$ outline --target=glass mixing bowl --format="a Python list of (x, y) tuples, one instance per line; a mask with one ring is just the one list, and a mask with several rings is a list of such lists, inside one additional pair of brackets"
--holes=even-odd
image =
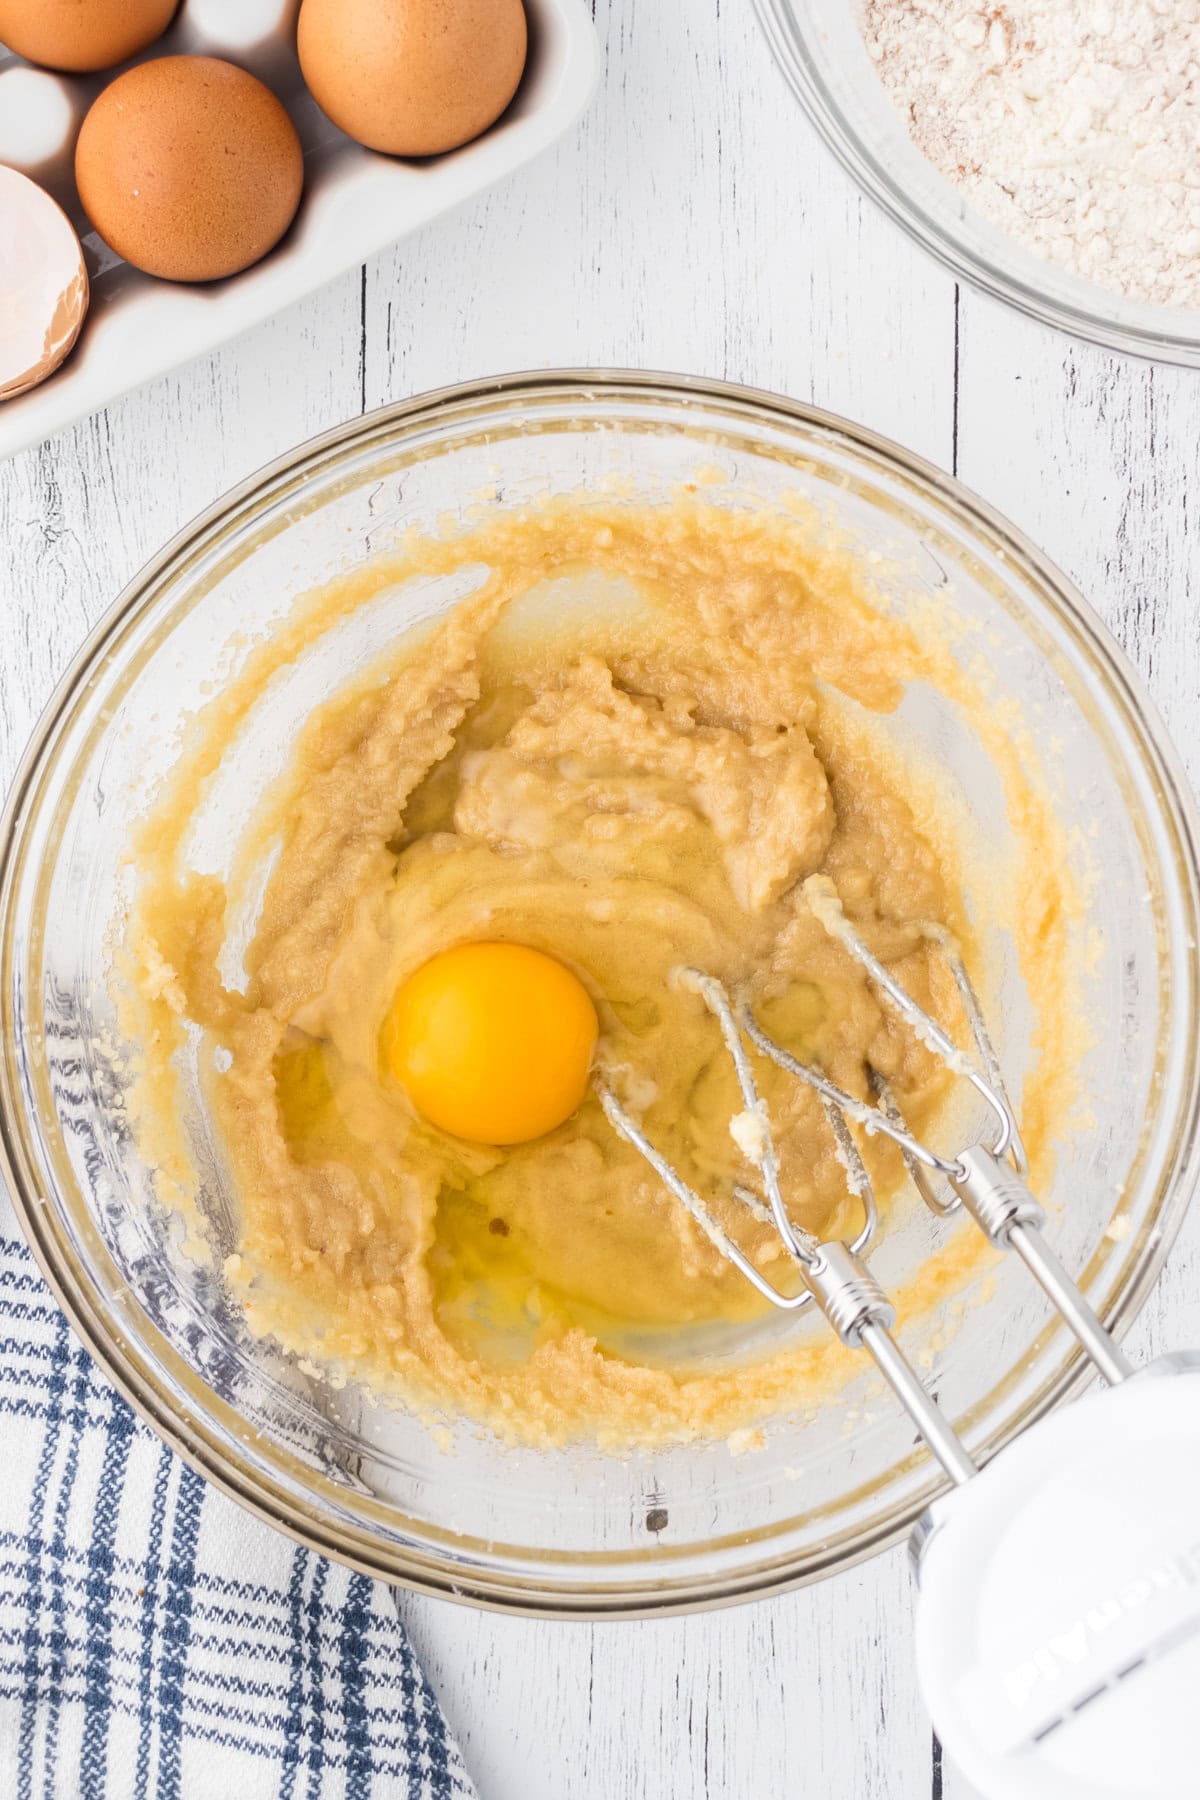
[(867, 51), (860, 30), (861, 0), (754, 0), (776, 60), (824, 140), (867, 195), (913, 239), (960, 278), (1048, 324), (1108, 348), (1194, 367), (1200, 366), (1200, 313), (1132, 300), (1042, 260), (976, 212), (912, 143)]
[[(840, 1400), (773, 1423), (757, 1450), (723, 1442), (620, 1455), (506, 1448), (465, 1426), (441, 1438), (417, 1419), (325, 1383), (247, 1332), (216, 1278), (188, 1258), (177, 1223), (160, 1211), (119, 1105), (129, 1071), (107, 987), (108, 956), (131, 879), (123, 848), (193, 713), (299, 593), (389, 544), (397, 532), (475, 507), (502, 507), (615, 481), (629, 496), (657, 502), (696, 478), (724, 505), (809, 502), (862, 547), (888, 604), (958, 621), (962, 655), (983, 651), (994, 692), (1044, 772), (1082, 881), (1089, 1045), (1079, 1058), (1080, 1119), (1059, 1153), (1048, 1232), (1103, 1317), (1120, 1333), (1147, 1294), (1178, 1226), (1197, 1166), (1197, 868), (1192, 814), (1174, 755), (1131, 669), (1081, 598), (1012, 527), (948, 477), (871, 433), (809, 408), (729, 385), (645, 375), (567, 371), (474, 384), (393, 406), (304, 445), (218, 502), (143, 570), (88, 641), (48, 706), (12, 788), (0, 864), (3, 1037), (0, 1101), (4, 1167), (32, 1247), (80, 1335), (144, 1417), (211, 1481), (320, 1552), (424, 1590), (532, 1612), (595, 1615), (712, 1604), (820, 1577), (900, 1538), (940, 1484), (900, 1409), (864, 1375)], [(904, 1337), (975, 1453), (985, 1457), (1084, 1378), (1080, 1357), (1021, 1269), (1001, 1262), (968, 1306), (911, 1322)], [(380, 596), (285, 669), (220, 772), (194, 851), (199, 864), (218, 868), (314, 701), (364, 666), (397, 631), (453, 599), (445, 584), (407, 583)], [(909, 691), (894, 726), (951, 768), (980, 843), (1000, 847), (1008, 828), (994, 772), (973, 748), (970, 725), (934, 693)], [(873, 1265), (886, 1283), (902, 1280), (947, 1234), (913, 1198), (880, 1243)], [(1029, 1013), (1015, 969), (1001, 970), (996, 1034), (1011, 1074), (1027, 1064)], [(195, 1154), (217, 1236), (229, 1228), (230, 1200), (198, 1112)], [(811, 1317), (787, 1329), (825, 1330)]]

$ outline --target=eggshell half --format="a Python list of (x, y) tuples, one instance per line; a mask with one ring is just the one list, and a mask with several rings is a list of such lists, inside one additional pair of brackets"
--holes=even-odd
[(89, 284), (79, 239), (65, 214), (53, 199), (26, 176), (0, 164), (0, 402), (36, 385), (56, 370), (74, 346), (88, 308)]

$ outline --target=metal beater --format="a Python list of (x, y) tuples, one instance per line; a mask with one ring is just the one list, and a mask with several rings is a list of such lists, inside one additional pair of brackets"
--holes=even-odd
[[(679, 973), (715, 1016), (734, 1067), (744, 1109), (731, 1123), (732, 1134), (762, 1183), (732, 1190), (753, 1218), (772, 1222), (803, 1283), (788, 1294), (763, 1276), (676, 1168), (665, 1159), (600, 1075), (597, 1094), (613, 1128), (635, 1147), (720, 1251), (772, 1306), (791, 1312), (815, 1302), (844, 1344), (866, 1349), (957, 1490), (925, 1513), (911, 1540), (922, 1588), (917, 1624), (918, 1668), (935, 1723), (947, 1746), (986, 1795), (1055, 1799), (1200, 1793), (1200, 1737), (1179, 1697), (1200, 1673), (1200, 1355), (1160, 1359), (1123, 1387), (1134, 1369), (1044, 1239), (1044, 1212), (1026, 1184), (1028, 1161), (974, 986), (952, 934), (933, 922), (921, 929), (954, 978), (974, 1045), (967, 1055), (876, 958), (844, 913), (828, 878), (811, 877), (803, 892), (818, 921), (862, 968), (881, 999), (985, 1102), (991, 1123), (985, 1138), (948, 1157), (913, 1138), (885, 1078), (869, 1070), (874, 1103), (859, 1101), (764, 1032), (747, 1001), (701, 970)], [(896, 1311), (862, 1256), (877, 1228), (876, 1198), (847, 1121), (895, 1141), (925, 1205), (942, 1217), (964, 1209), (996, 1247), (1017, 1253), (1111, 1390), (1041, 1422), (981, 1472), (892, 1334)], [(756, 1084), (747, 1045), (820, 1095), (850, 1190), (863, 1205), (863, 1225), (853, 1241), (820, 1242), (788, 1220), (770, 1122)], [(1153, 1732), (1153, 1755), (1139, 1744), (1135, 1786), (1129, 1768), (1130, 1721), (1135, 1732)], [(1035, 1544), (1008, 1528), (1025, 1515)], [(1146, 1380), (1155, 1373), (1187, 1377), (1184, 1383)]]

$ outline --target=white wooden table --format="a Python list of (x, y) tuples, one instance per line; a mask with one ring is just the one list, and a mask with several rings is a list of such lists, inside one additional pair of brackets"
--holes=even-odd
[[(530, 171), (224, 349), (0, 468), (0, 772), (6, 776), (54, 680), (89, 625), (159, 543), (229, 485), (306, 436), (394, 398), (466, 377), (551, 364), (637, 365), (734, 378), (812, 400), (874, 427), (956, 473), (1022, 525), (1080, 584), (1143, 670), (1197, 781), (1200, 764), (1200, 375), (1130, 363), (1069, 342), (958, 289), (862, 200), (815, 139), (770, 60), (746, 0), (594, 0), (607, 57), (603, 86), (577, 134)], [(964, 1800), (968, 1788), (937, 1760), (911, 1668), (907, 1563), (899, 1551), (832, 1583), (769, 1602), (682, 1620), (595, 1627), (502, 1620), (408, 1597), (401, 1604), (485, 1800), (791, 1800)], [(1200, 1210), (1136, 1332), (1135, 1350), (1200, 1343)]]

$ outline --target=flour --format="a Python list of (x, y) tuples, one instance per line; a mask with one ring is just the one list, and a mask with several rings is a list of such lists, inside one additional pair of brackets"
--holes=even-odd
[(1200, 309), (1200, 0), (904, 0), (865, 0), (863, 28), (868, 49), (917, 146), (983, 215), (1043, 258), (1133, 298)]

